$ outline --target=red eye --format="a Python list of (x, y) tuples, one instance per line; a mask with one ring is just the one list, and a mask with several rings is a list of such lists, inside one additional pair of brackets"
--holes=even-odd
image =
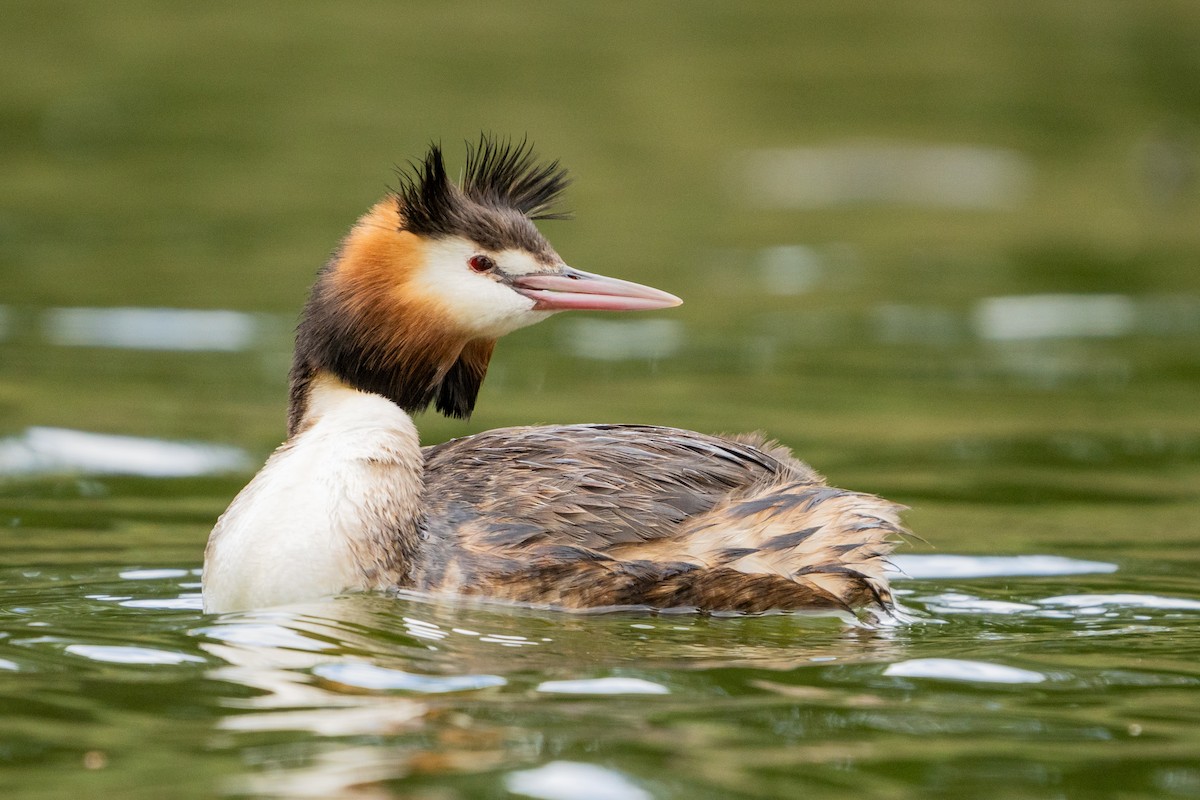
[(496, 265), (493, 259), (486, 255), (473, 255), (468, 261), (468, 266), (474, 271), (478, 273), (484, 273), (489, 272), (495, 269)]

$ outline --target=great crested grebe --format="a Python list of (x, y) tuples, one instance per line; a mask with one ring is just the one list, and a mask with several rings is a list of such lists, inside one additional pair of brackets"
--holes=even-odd
[(467, 418), (473, 408), (497, 338), (563, 310), (645, 310), (676, 306), (682, 301), (662, 291), (569, 268), (532, 223), (561, 216), (551, 210), (569, 181), (557, 163), (539, 164), (528, 147), (483, 138), (469, 150), (461, 186), (449, 181), (438, 145), (401, 177), (400, 187), (361, 217), (320, 272), (299, 324), (290, 381), (288, 437), (217, 521), (206, 548), (203, 581), (204, 609), (215, 612), (270, 606), (356, 591), (407, 589), (567, 608), (630, 606), (745, 612), (808, 609), (859, 611), (875, 618), (893, 613), (886, 559), (904, 531), (897, 516), (902, 508), (877, 497), (833, 488), (785, 448), (755, 436), (724, 437), (644, 425), (579, 424), (498, 429), (422, 449), (411, 415), (433, 404), (445, 415)]

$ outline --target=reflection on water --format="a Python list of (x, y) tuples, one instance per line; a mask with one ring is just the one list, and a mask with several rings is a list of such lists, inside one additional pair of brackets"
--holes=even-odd
[(888, 666), (883, 673), (887, 677), (897, 677), (922, 678), (980, 683), (1019, 684), (1040, 683), (1048, 679), (1040, 673), (992, 663), (946, 658), (923, 658), (896, 662)]
[(555, 761), (538, 768), (510, 773), (505, 779), (505, 787), (513, 793), (543, 800), (650, 800), (653, 796), (616, 770), (605, 768), (593, 764), (565, 761)]
[(1030, 295), (986, 298), (977, 305), (973, 317), (974, 328), (980, 337), (986, 340), (1002, 341), (1027, 339), (1094, 337), (1113, 337), (1127, 335), (1133, 331), (1137, 316), (1135, 303), (1131, 298), (1121, 295)]
[(1068, 595), (1051, 597), (1040, 601), (1043, 605), (1072, 607), (1082, 614), (1114, 613), (1111, 607), (1139, 608), (1165, 610), (1183, 610), (1200, 611), (1200, 599), (1162, 597), (1154, 595), (1132, 594), (1098, 595)]
[(180, 351), (241, 351), (249, 348), (261, 338), (260, 323), (254, 315), (226, 310), (198, 310), (159, 308), (59, 308), (46, 310), (41, 318), (45, 339), (56, 345)]
[(1141, 297), (1110, 294), (1071, 295), (1067, 294), (1038, 294), (984, 298), (978, 302), (971, 315), (972, 328), (980, 339), (995, 342), (1017, 342), (1031, 340), (1111, 338), (1142, 334), (1161, 336), (1193, 336), (1200, 333), (1200, 298), (1189, 295), (1156, 295)]
[(948, 146), (908, 144), (880, 141), (753, 151), (742, 156), (736, 176), (743, 194), (754, 204), (762, 207), (811, 209), (861, 204), (886, 204), (958, 209), (1009, 209), (1017, 206), (1028, 196), (1033, 178), (1032, 161), (1016, 151), (975, 145)]
[(129, 306), (123, 307), (17, 308), (0, 306), (0, 343), (7, 338), (24, 345), (43, 343), (59, 347), (203, 353), (208, 352), (230, 353), (258, 349), (289, 349), (296, 314), (239, 311), (227, 309), (199, 309)]
[(943, 554), (923, 555), (899, 554), (891, 557), (890, 561), (899, 572), (893, 579), (913, 578), (918, 579), (978, 578), (1008, 576), (1049, 576), (1115, 572), (1119, 568), (1115, 564), (1047, 555), (993, 556), (962, 556)]
[(349, 663), (319, 665), (312, 670), (312, 674), (330, 683), (349, 689), (354, 687), (378, 691), (405, 691), (423, 694), (437, 694), (451, 692), (469, 691), (506, 685), (507, 681), (500, 676), (483, 674), (444, 676), (427, 676), (396, 669), (391, 669), (369, 664)]
[(230, 446), (183, 442), (169, 442), (145, 437), (123, 436), (45, 427), (31, 427), (23, 435), (0, 439), (0, 475), (32, 475), (70, 473), (101, 475), (136, 475), (148, 477), (186, 477), (247, 471), (253, 464), (246, 451)]
[(120, 664), (154, 665), (159, 664), (204, 663), (204, 659), (184, 653), (173, 652), (143, 647), (100, 645), (72, 644), (63, 649), (65, 653), (83, 657), (93, 661)]
[(621, 677), (608, 677), (591, 679), (547, 681), (541, 683), (536, 687), (536, 691), (546, 693), (593, 695), (660, 694), (669, 694), (671, 689), (658, 683), (637, 678)]
[(1137, 297), (1113, 294), (1035, 294), (982, 298), (967, 316), (946, 308), (887, 303), (876, 307), (872, 312), (878, 341), (891, 344), (919, 344), (943, 346), (966, 340), (973, 334), (976, 339), (999, 344), (1058, 340), (1125, 337), (1138, 334), (1187, 337), (1200, 333), (1200, 298), (1184, 295)]

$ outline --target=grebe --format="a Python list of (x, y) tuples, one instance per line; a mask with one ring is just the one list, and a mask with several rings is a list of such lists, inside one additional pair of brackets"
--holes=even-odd
[(573, 609), (621, 606), (743, 612), (808, 609), (855, 611), (879, 619), (895, 610), (887, 579), (887, 556), (903, 534), (898, 506), (877, 497), (833, 488), (785, 448), (756, 436), (723, 437), (646, 425), (579, 424), (498, 429), (422, 449), (411, 415), (433, 404), (443, 415), (469, 417), (498, 337), (566, 309), (645, 310), (676, 306), (680, 299), (649, 287), (568, 268), (532, 221), (564, 217), (552, 210), (569, 181), (557, 162), (541, 165), (524, 143), (515, 146), (486, 137), (469, 149), (461, 185), (449, 180), (438, 145), (400, 174), (400, 187), (361, 217), (319, 274), (299, 324), (290, 381), (288, 437), (217, 521), (206, 548), (202, 587), (205, 611), (219, 612), (285, 604), (353, 591), (407, 589)]

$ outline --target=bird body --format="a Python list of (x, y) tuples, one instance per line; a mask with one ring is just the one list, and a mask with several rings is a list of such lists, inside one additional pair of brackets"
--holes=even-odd
[(362, 216), (321, 272), (302, 316), (290, 378), (289, 437), (216, 523), (206, 550), (203, 590), (206, 611), (224, 611), (282, 604), (350, 591), (406, 589), (568, 608), (641, 607), (750, 612), (799, 609), (863, 610), (879, 616), (893, 609), (886, 576), (887, 556), (903, 533), (899, 506), (873, 496), (833, 488), (784, 448), (756, 436), (719, 437), (671, 428), (633, 425), (563, 425), (498, 429), (421, 449), (411, 414), (432, 405), (449, 416), (469, 417), (498, 337), (563, 310), (645, 310), (676, 305), (681, 301), (659, 290), (568, 268), (532, 222), (557, 216), (549, 210), (567, 183), (557, 164), (538, 165), (524, 146), (512, 147), (486, 139), (470, 151), (462, 185), (449, 181), (437, 146), (403, 180), (402, 188)]
[(436, 446), (425, 450), (425, 545), (413, 583), (419, 590), (467, 594), (561, 607), (640, 606), (752, 612), (805, 608), (846, 609), (887, 604), (885, 560), (893, 534), (901, 533), (896, 506), (875, 497), (828, 487), (821, 477), (783, 448), (755, 436), (724, 438), (671, 428), (635, 425), (565, 425), (499, 429)]

